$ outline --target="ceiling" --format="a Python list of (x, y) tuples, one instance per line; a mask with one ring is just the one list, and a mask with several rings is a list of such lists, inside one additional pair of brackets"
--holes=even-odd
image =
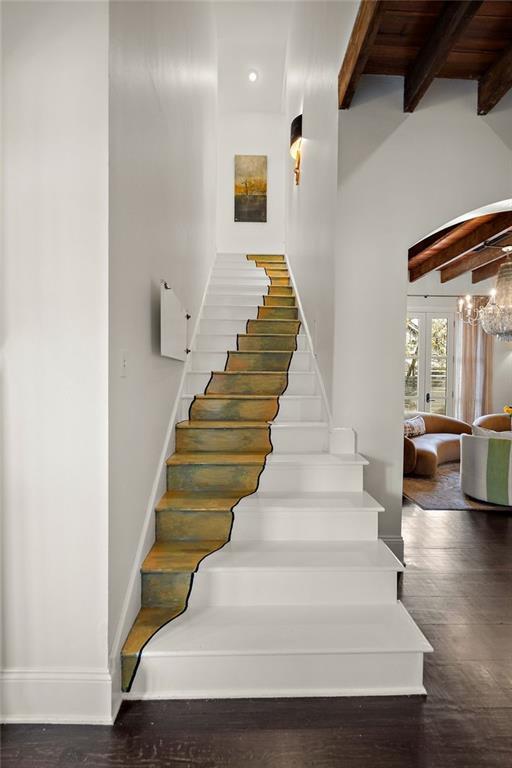
[(410, 282), (414, 282), (430, 272), (438, 270), (442, 284), (471, 271), (472, 284), (476, 284), (496, 275), (505, 258), (501, 249), (507, 245), (512, 245), (512, 210), (487, 213), (459, 222), (453, 223), (421, 240), (409, 249), (408, 260), (409, 276)]
[(349, 108), (361, 77), (366, 74), (404, 76), (404, 112), (413, 112), (432, 82), (437, 77), (478, 81), (478, 114), (488, 114), (512, 85), (512, 3), (507, 0), (451, 0), (447, 3), (440, 0), (362, 0), (339, 76), (339, 105), (341, 109)]
[[(283, 2), (219, 2), (214, 5), (216, 17), (218, 53), (218, 103), (221, 112), (281, 112), (284, 108), (284, 84), (287, 44), (293, 3)], [(248, 74), (251, 69), (259, 73), (256, 83), (249, 82)]]

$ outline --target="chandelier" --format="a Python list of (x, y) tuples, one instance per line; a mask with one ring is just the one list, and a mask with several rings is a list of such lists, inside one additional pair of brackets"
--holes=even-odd
[(480, 321), (483, 331), (504, 341), (512, 341), (512, 261), (510, 257), (512, 253), (512, 246), (507, 246), (502, 249), (507, 258), (498, 271), (496, 288), (492, 290), (489, 301), (485, 307), (478, 309), (474, 306), (471, 295), (459, 299), (459, 315), (464, 322), (470, 325), (475, 325)]
[(492, 293), (491, 298), (487, 305), (480, 312), (480, 320), (483, 330), (487, 333), (495, 336), (499, 339), (505, 341), (512, 341), (512, 261), (509, 256), (512, 252), (512, 246), (502, 248), (509, 258), (502, 264), (498, 272), (496, 288)]

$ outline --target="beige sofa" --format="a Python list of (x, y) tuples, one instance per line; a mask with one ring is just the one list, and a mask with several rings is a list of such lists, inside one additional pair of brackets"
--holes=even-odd
[(428, 477), (434, 476), (440, 464), (460, 460), (460, 434), (471, 434), (471, 425), (451, 417), (428, 413), (418, 413), (425, 420), (426, 434), (412, 438), (404, 437), (404, 474), (411, 474)]
[(512, 419), (510, 415), (503, 413), (497, 413), (482, 416), (476, 419), (473, 424), (482, 428), (500, 432), (503, 431), (512, 431)]

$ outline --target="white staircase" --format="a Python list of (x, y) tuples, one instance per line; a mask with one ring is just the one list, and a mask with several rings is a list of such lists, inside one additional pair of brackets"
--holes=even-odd
[[(159, 631), (145, 647), (129, 698), (191, 698), (423, 694), (423, 654), (433, 650), (397, 598), (397, 575), (404, 567), (378, 536), (378, 516), (383, 508), (363, 490), (363, 466), (368, 463), (349, 444), (342, 455), (329, 453), (330, 434), (312, 354), (304, 333), (300, 333), (290, 369), (288, 390), (280, 399), (279, 413), (270, 430), (274, 452), (269, 455), (256, 493), (238, 502), (230, 542), (199, 564), (186, 612)], [(247, 319), (254, 318), (269, 282), (260, 269), (241, 255), (218, 255), (192, 354), (181, 406), (181, 418), (186, 418), (194, 395), (203, 392), (213, 370), (223, 370), (227, 351), (236, 349), (236, 334), (244, 332)]]

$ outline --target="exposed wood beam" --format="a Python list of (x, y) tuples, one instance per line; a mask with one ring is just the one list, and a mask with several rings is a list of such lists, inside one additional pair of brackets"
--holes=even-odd
[(382, 14), (384, 4), (382, 0), (361, 0), (358, 13), (355, 22), (338, 78), (338, 101), (340, 109), (348, 109), (351, 104), (357, 85), (367, 62), (371, 47), (375, 39)]
[(432, 32), (406, 74), (404, 86), (404, 112), (413, 112), (422, 97), (446, 61), (450, 52), (482, 4), (482, 0), (453, 0), (445, 3)]
[(479, 217), (480, 221), (477, 227), (459, 239), (434, 253), (425, 260), (409, 270), (409, 278), (412, 283), (429, 272), (442, 266), (483, 244), (490, 239), (506, 233), (512, 226), (512, 212), (505, 212), (496, 214)]
[(450, 226), (438, 231), (431, 235), (419, 241), (409, 248), (408, 255), (409, 262), (429, 248), (438, 243), (457, 227), (457, 225), (452, 225)]
[(484, 216), (466, 220), (443, 230), (430, 237), (425, 238), (410, 249), (408, 255), (408, 263), (409, 269), (413, 269), (421, 263), (425, 261), (435, 254), (440, 252), (463, 237), (479, 227), (485, 221), (489, 221), (494, 218), (495, 214), (488, 214)]
[(512, 86), (512, 44), (502, 54), (497, 60), (485, 73), (479, 81), (478, 88), (478, 115), (484, 115), (491, 111)]
[[(502, 257), (502, 252), (500, 247), (492, 247), (470, 252), (449, 264), (441, 270), (441, 283), (447, 282), (471, 270), (478, 268), (494, 261)], [(509, 244), (504, 241), (503, 245)]]
[(495, 276), (498, 272), (502, 264), (504, 264), (508, 257), (503, 255), (502, 257), (481, 267), (472, 271), (472, 283), (474, 284)]

